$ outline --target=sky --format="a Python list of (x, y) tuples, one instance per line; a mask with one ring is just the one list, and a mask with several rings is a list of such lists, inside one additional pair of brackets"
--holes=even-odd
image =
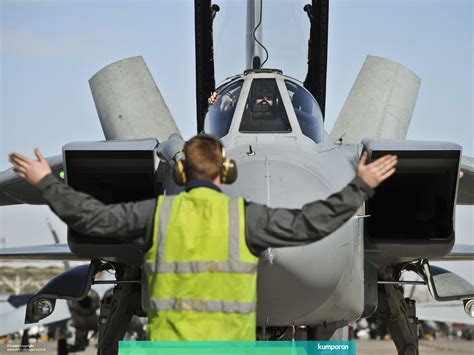
[[(103, 140), (103, 135), (88, 85), (89, 78), (106, 65), (121, 59), (139, 55), (143, 56), (184, 137), (195, 135), (195, 88), (193, 2), (183, 0), (153, 1), (72, 0), (66, 1), (0, 0), (0, 99), (0, 171), (9, 168), (8, 153), (15, 151), (30, 154), (36, 146), (47, 156), (60, 154), (62, 146), (68, 142)], [(446, 141), (462, 144), (464, 155), (473, 156), (473, 31), (474, 6), (471, 0), (334, 0), (330, 3), (326, 116), (326, 131), (330, 131), (364, 60), (367, 55), (383, 56), (403, 64), (420, 76), (422, 82), (407, 139)], [(300, 80), (305, 78), (309, 22), (302, 8), (309, 1), (263, 0), (263, 38), (270, 55), (266, 67), (282, 69), (284, 73)], [(215, 67), (217, 81), (245, 70), (245, 1), (215, 0), (221, 9), (214, 22)], [(49, 217), (62, 239), (66, 241), (66, 227), (44, 206), (13, 206), (0, 208), (0, 236), (8, 247), (36, 244), (48, 244), (52, 241), (45, 219)], [(474, 244), (473, 222), (474, 214), (472, 207), (458, 207), (456, 213), (457, 243)], [(448, 266), (474, 282), (473, 263), (464, 262)]]

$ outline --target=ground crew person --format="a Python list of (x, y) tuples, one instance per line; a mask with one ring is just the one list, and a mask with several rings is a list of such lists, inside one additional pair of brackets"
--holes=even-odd
[(186, 180), (185, 191), (175, 196), (164, 196), (144, 201), (106, 205), (86, 194), (77, 192), (54, 177), (48, 164), (38, 149), (34, 150), (38, 160), (34, 160), (17, 153), (10, 154), (10, 161), (19, 175), (38, 188), (51, 208), (70, 228), (91, 236), (114, 236), (133, 238), (148, 234), (154, 241), (145, 258), (145, 267), (148, 277), (150, 302), (148, 325), (148, 335), (151, 340), (254, 340), (256, 331), (256, 280), (257, 258), (266, 248), (302, 245), (316, 241), (333, 232), (351, 218), (366, 198), (373, 194), (373, 189), (395, 172), (396, 156), (387, 155), (367, 165), (365, 153), (357, 166), (357, 175), (345, 188), (324, 200), (306, 204), (300, 209), (276, 209), (224, 195), (218, 187), (232, 174), (230, 161), (224, 157), (222, 144), (217, 138), (207, 135), (199, 135), (186, 142), (184, 149), (185, 162), (176, 170), (177, 178)]

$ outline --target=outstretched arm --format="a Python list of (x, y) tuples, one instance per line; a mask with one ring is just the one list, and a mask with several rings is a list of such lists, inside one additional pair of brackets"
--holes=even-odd
[(36, 160), (18, 153), (12, 153), (9, 158), (18, 175), (39, 189), (53, 212), (71, 228), (83, 234), (94, 236), (108, 236), (130, 238), (145, 236), (148, 224), (152, 221), (155, 205), (155, 200), (149, 200), (133, 203), (125, 203), (106, 205), (89, 195), (79, 192), (57, 180), (51, 173), (51, 169), (39, 149), (35, 149)]
[(367, 156), (364, 152), (357, 167), (357, 176), (342, 190), (329, 196), (326, 200), (320, 200), (309, 203), (298, 209), (270, 208), (266, 206), (250, 202), (246, 207), (246, 232), (247, 244), (254, 254), (258, 255), (269, 247), (281, 247), (302, 245), (319, 240), (330, 234), (340, 227), (351, 218), (366, 199), (372, 196), (373, 189), (394, 173), (397, 160), (396, 156), (387, 155), (367, 165)]

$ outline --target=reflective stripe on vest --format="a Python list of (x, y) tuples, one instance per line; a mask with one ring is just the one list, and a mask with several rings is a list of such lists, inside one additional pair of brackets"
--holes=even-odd
[(222, 262), (195, 261), (185, 262), (165, 262), (163, 257), (164, 251), (164, 238), (174, 200), (174, 196), (164, 196), (160, 211), (160, 216), (158, 224), (158, 247), (156, 261), (146, 261), (144, 270), (148, 273), (188, 273), (211, 272), (242, 273), (246, 273), (251, 274), (256, 272), (258, 264), (241, 262), (239, 257), (240, 251), (240, 246), (239, 239), (240, 235), (239, 212), (239, 198), (233, 197), (229, 197), (229, 257), (228, 261)]
[(256, 311), (256, 306), (255, 302), (243, 302), (221, 301), (212, 300), (190, 299), (182, 299), (152, 299), (150, 305), (152, 309), (157, 311), (172, 310), (189, 310), (209, 312), (237, 313), (246, 314), (251, 313)]

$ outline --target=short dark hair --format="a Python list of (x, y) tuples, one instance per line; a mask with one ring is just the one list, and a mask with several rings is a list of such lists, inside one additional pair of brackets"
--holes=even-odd
[(184, 146), (185, 164), (185, 172), (188, 180), (195, 179), (202, 179), (212, 181), (218, 176), (223, 162), (222, 149), (222, 145), (218, 138), (207, 134), (205, 135), (198, 135), (186, 142)]

